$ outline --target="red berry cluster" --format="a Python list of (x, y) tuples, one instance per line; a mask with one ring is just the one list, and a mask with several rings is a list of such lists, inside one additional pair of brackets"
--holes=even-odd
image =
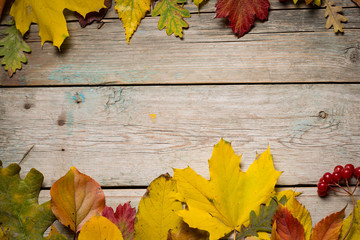
[[(341, 188), (345, 192), (350, 195), (355, 191), (357, 186), (359, 185), (360, 179), (360, 167), (355, 168), (353, 164), (346, 164), (344, 167), (340, 165), (337, 165), (334, 169), (333, 173), (327, 172), (324, 174), (322, 178), (320, 178), (317, 188), (318, 195), (321, 197), (325, 197), (330, 189), (331, 190), (337, 191), (333, 188), (336, 186)], [(353, 176), (357, 179), (357, 183), (354, 190), (352, 192), (350, 189), (348, 181)], [(341, 185), (340, 185), (343, 180), (346, 183), (347, 189), (342, 187)]]

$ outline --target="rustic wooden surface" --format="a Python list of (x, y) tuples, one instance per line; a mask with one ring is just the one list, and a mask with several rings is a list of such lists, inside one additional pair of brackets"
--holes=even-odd
[[(172, 173), (172, 167), (179, 168), (190, 166), (203, 176), (208, 177), (207, 160), (211, 157), (212, 147), (222, 137), (231, 142), (237, 154), (243, 154), (241, 168), (248, 169), (256, 154), (265, 150), (268, 144), (273, 154), (275, 167), (283, 172), (277, 187), (292, 188), (304, 193), (299, 199), (310, 210), (314, 224), (329, 213), (340, 210), (350, 200), (342, 196), (333, 195), (323, 200), (316, 195), (316, 183), (324, 172), (331, 171), (335, 165), (350, 163), (360, 166), (360, 39), (360, 11), (351, 0), (336, 1), (336, 5), (342, 5), (349, 22), (345, 24), (345, 34), (337, 34), (325, 28), (324, 8), (309, 7), (304, 4), (295, 5), (272, 0), (269, 21), (256, 24), (249, 34), (237, 39), (222, 19), (215, 19), (215, 0), (210, 0), (199, 13), (192, 3), (186, 6), (192, 14), (182, 40), (157, 30), (157, 19), (147, 15), (127, 46), (124, 31), (112, 7), (101, 30), (94, 24), (82, 30), (72, 16), (68, 16), (68, 26), (71, 37), (65, 41), (60, 53), (48, 42), (41, 48), (37, 25), (32, 25), (28, 40), (32, 50), (26, 65), (10, 79), (5, 71), (0, 71), (0, 158), (6, 166), (14, 161), (21, 164), (23, 177), (34, 166), (46, 176), (39, 201), (48, 200), (50, 186), (73, 166), (92, 177), (104, 187), (108, 205), (113, 207), (130, 200), (135, 207), (150, 181), (164, 172)], [(4, 22), (9, 19), (6, 15), (1, 22), (0, 30), (5, 29)], [(23, 155), (33, 146), (32, 150), (22, 162)]]

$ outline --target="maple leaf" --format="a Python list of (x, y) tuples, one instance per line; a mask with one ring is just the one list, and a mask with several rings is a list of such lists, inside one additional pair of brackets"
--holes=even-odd
[(314, 240), (338, 240), (341, 232), (343, 218), (345, 217), (345, 208), (340, 211), (332, 214), (323, 219), (318, 223), (316, 225), (312, 231), (311, 238), (309, 239)]
[(246, 172), (242, 172), (240, 168), (240, 156), (237, 156), (229, 143), (221, 139), (219, 143), (214, 146), (213, 153), (209, 161), (210, 180), (205, 179), (189, 167), (184, 169), (174, 169), (174, 178), (177, 184), (179, 195), (179, 199), (186, 203), (188, 210), (182, 210), (177, 212), (190, 227), (208, 231), (210, 235), (210, 240), (218, 239), (235, 230), (240, 231), (241, 225), (249, 225), (249, 215), (252, 210), (258, 209), (261, 204), (267, 202), (273, 194), (275, 184), (281, 172), (275, 170), (269, 148), (256, 159)]
[(123, 240), (123, 237), (121, 232), (117, 227), (116, 225), (106, 218), (102, 216), (95, 215), (86, 222), (81, 230), (79, 235), (78, 240), (100, 240), (104, 239), (117, 240)]
[(101, 213), (105, 206), (105, 196), (99, 184), (93, 179), (86, 175), (79, 172), (75, 167), (71, 167), (71, 168), (66, 175), (62, 177), (53, 184), (50, 190), (51, 200), (51, 209), (60, 222), (76, 233), (80, 231), (85, 222), (98, 213)]
[[(4, 46), (0, 50), (0, 56), (4, 56), (0, 64), (5, 65), (5, 70), (7, 70), (10, 77), (15, 73), (17, 69), (22, 69), (22, 63), (26, 63), (27, 59), (23, 52), (31, 52), (30, 46), (26, 43), (20, 33), (16, 28), (15, 25), (11, 25), (1, 33), (7, 34), (7, 36), (3, 38), (0, 42), (0, 46)], [(14, 24), (11, 21), (10, 24)]]
[(240, 37), (249, 31), (254, 23), (256, 17), (260, 20), (267, 20), (268, 16), (268, 11), (270, 4), (268, 0), (218, 0), (216, 7), (216, 18), (226, 18), (230, 21), (228, 26), (232, 28), (233, 32)]
[[(357, 202), (357, 206), (356, 207), (354, 206), (353, 212), (344, 220), (343, 225), (341, 232), (340, 238), (343, 239), (343, 238), (349, 230), (348, 236), (344, 239), (347, 240), (359, 240), (360, 238), (360, 198)], [(351, 229), (349, 229), (352, 221), (353, 221), (353, 225), (352, 223)], [(353, 216), (354, 214), (354, 218), (353, 220)]]
[(97, 12), (102, 8), (104, 8), (104, 0), (88, 0), (85, 5), (83, 0), (55, 0), (51, 1), (45, 0), (15, 0), (11, 8), (10, 13), (15, 18), (16, 27), (21, 33), (23, 35), (28, 31), (31, 23), (35, 23), (39, 24), (39, 35), (41, 38), (41, 45), (43, 45), (45, 41), (52, 41), (54, 46), (58, 47), (59, 49), (64, 40), (69, 36), (67, 29), (66, 21), (63, 13), (64, 9), (77, 12), (83, 16), (90, 12), (96, 11)]
[(131, 37), (136, 30), (140, 23), (141, 19), (145, 17), (146, 12), (150, 10), (150, 0), (115, 0), (115, 9), (117, 10), (119, 17), (123, 23), (125, 30), (126, 38), (128, 44), (129, 42)]
[(153, 10), (152, 15), (154, 17), (160, 15), (160, 17), (158, 25), (158, 29), (161, 30), (166, 27), (166, 31), (167, 35), (173, 34), (181, 38), (184, 36), (182, 32), (183, 28), (188, 28), (188, 23), (182, 18), (186, 17), (190, 17), (190, 12), (177, 4), (181, 4), (186, 3), (186, 0), (160, 0), (157, 4)]
[(176, 232), (180, 229), (181, 219), (175, 212), (183, 209), (182, 203), (176, 199), (176, 183), (168, 174), (164, 174), (152, 181), (149, 186), (147, 191), (141, 199), (138, 207), (138, 211), (135, 224), (135, 240), (167, 240), (169, 230), (173, 230)]
[(277, 211), (275, 214), (274, 219), (273, 230), (271, 235), (271, 239), (274, 240), (305, 240), (305, 236), (304, 229), (302, 225), (291, 213), (287, 208), (281, 205), (280, 204)]
[(102, 216), (103, 216), (107, 218), (117, 226), (122, 233), (124, 240), (132, 240), (134, 237), (134, 225), (136, 214), (136, 209), (131, 207), (130, 202), (128, 202), (123, 205), (119, 204), (117, 208), (115, 214), (112, 208), (107, 206), (103, 209)]
[(56, 218), (51, 211), (50, 201), (44, 203), (40, 205), (38, 203), (38, 197), (44, 177), (40, 172), (32, 168), (23, 180), (20, 177), (19, 173), (21, 168), (18, 164), (11, 164), (4, 168), (2, 167), (2, 163), (0, 160), (0, 233), (1, 239), (21, 240), (30, 239), (44, 239), (43, 234), (46, 230), (56, 219)]
[(78, 13), (79, 12), (74, 12), (75, 18), (76, 16), (78, 20), (81, 27), (83, 28), (95, 21), (99, 21), (98, 22), (102, 20), (106, 14), (108, 10), (111, 6), (112, 4), (112, 0), (105, 0), (104, 2), (105, 8), (101, 8), (99, 12), (91, 12), (87, 13), (85, 17)]
[[(272, 229), (272, 219), (278, 208), (278, 204), (277, 199), (276, 197), (272, 198), (268, 205), (262, 204), (259, 211), (258, 216), (253, 209), (250, 213), (250, 223), (248, 227), (242, 226), (241, 229), (240, 233), (237, 237), (239, 240), (249, 236), (254, 236), (258, 237), (258, 232), (266, 232), (271, 233)], [(285, 204), (287, 200), (286, 196), (284, 196), (280, 199), (279, 203)]]
[(341, 6), (335, 6), (335, 3), (331, 1), (325, 0), (326, 7), (325, 14), (325, 18), (327, 18), (326, 24), (326, 28), (328, 29), (333, 26), (334, 28), (334, 32), (343, 32), (343, 24), (340, 22), (347, 22), (347, 18), (340, 14), (339, 12), (343, 12), (341, 11), (343, 10)]

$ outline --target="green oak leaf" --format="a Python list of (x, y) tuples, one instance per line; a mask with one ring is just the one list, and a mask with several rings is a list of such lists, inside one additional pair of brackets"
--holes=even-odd
[[(56, 219), (51, 210), (50, 201), (44, 203), (40, 205), (38, 203), (38, 197), (44, 177), (40, 172), (35, 169), (31, 169), (27, 176), (22, 180), (19, 174), (21, 168), (19, 165), (14, 163), (5, 168), (4, 169), (0, 160), (0, 231), (4, 238), (10, 240), (44, 240), (43, 234)], [(59, 236), (54, 236), (49, 239), (67, 239), (65, 238), (59, 238)]]
[(7, 70), (10, 77), (15, 73), (17, 69), (22, 69), (22, 63), (26, 63), (27, 59), (23, 52), (31, 53), (31, 49), (29, 45), (25, 42), (20, 32), (16, 28), (14, 24), (11, 25), (1, 33), (8, 34), (0, 42), (0, 46), (4, 46), (0, 50), (0, 56), (4, 56), (0, 64), (5, 65), (5, 70)]
[(183, 8), (184, 7), (177, 5), (180, 4), (186, 3), (186, 0), (160, 0), (155, 7), (152, 13), (153, 17), (160, 15), (158, 26), (159, 30), (161, 30), (166, 27), (166, 31), (167, 35), (171, 35), (173, 32), (175, 36), (182, 38), (183, 34), (182, 32), (183, 28), (188, 28), (188, 23), (182, 18), (186, 17), (190, 17), (190, 14), (188, 10)]

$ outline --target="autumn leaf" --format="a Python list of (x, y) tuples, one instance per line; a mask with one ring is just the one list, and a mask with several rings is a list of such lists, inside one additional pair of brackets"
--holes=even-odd
[(102, 212), (102, 216), (106, 217), (108, 219), (116, 225), (122, 233), (124, 240), (132, 240), (134, 237), (134, 225), (136, 214), (136, 209), (132, 207), (131, 208), (130, 202), (128, 202), (123, 205), (119, 204), (117, 208), (115, 214), (111, 207), (106, 206)]
[(174, 178), (177, 184), (180, 199), (187, 204), (188, 209), (177, 212), (190, 227), (208, 231), (210, 234), (210, 240), (218, 239), (228, 234), (234, 230), (240, 231), (241, 225), (249, 225), (249, 215), (252, 210), (257, 210), (262, 203), (266, 203), (273, 194), (275, 184), (281, 173), (275, 170), (269, 148), (256, 159), (246, 172), (241, 171), (240, 166), (240, 156), (237, 156), (229, 143), (221, 139), (219, 143), (214, 146), (213, 154), (209, 161), (210, 180), (205, 179), (189, 167), (184, 169), (174, 169)]
[(101, 240), (105, 239), (114, 240), (123, 240), (123, 237), (120, 230), (118, 229), (116, 225), (106, 218), (102, 216), (95, 215), (89, 220), (85, 223), (79, 235), (78, 240)]
[(335, 6), (335, 3), (331, 1), (325, 0), (326, 9), (325, 12), (325, 18), (327, 18), (326, 25), (327, 30), (333, 26), (334, 28), (334, 32), (343, 32), (343, 24), (340, 22), (347, 22), (347, 18), (345, 17), (341, 14), (339, 13), (343, 10), (341, 6)]
[[(344, 220), (343, 225), (341, 232), (340, 238), (343, 239), (343, 238), (346, 234), (348, 230), (349, 231), (349, 233), (345, 240), (359, 240), (360, 238), (360, 198), (357, 202), (357, 206), (355, 207), (354, 208), (352, 213)], [(352, 228), (351, 226), (350, 232), (349, 230), (351, 223), (352, 219), (353, 219), (353, 223)], [(353, 218), (353, 214), (354, 216), (354, 220)]]
[(23, 35), (28, 31), (31, 23), (35, 23), (39, 24), (39, 34), (41, 38), (41, 45), (43, 45), (45, 41), (52, 41), (54, 46), (58, 47), (59, 49), (63, 42), (69, 35), (67, 28), (66, 21), (63, 13), (64, 9), (77, 12), (83, 16), (90, 12), (96, 11), (97, 12), (102, 8), (104, 8), (104, 0), (88, 0), (85, 5), (84, 2), (80, 0), (55, 0), (51, 1), (45, 0), (15, 0), (11, 8), (10, 13), (15, 18), (16, 27), (21, 33)]
[(182, 219), (175, 213), (183, 208), (182, 203), (176, 200), (176, 182), (167, 174), (160, 176), (151, 182), (147, 191), (140, 201), (135, 225), (135, 240), (167, 240), (169, 230), (178, 231)]
[(140, 23), (141, 19), (145, 17), (146, 12), (150, 10), (150, 0), (115, 0), (115, 9), (116, 9), (125, 29), (126, 39), (127, 39), (127, 43), (129, 43), (131, 37), (136, 30)]
[(161, 30), (166, 27), (166, 31), (167, 35), (173, 34), (181, 38), (184, 36), (182, 32), (183, 28), (188, 28), (188, 23), (182, 18), (190, 17), (189, 11), (178, 5), (186, 3), (186, 0), (160, 0), (156, 5), (152, 13), (153, 17), (160, 15), (160, 17), (158, 25), (158, 29)]
[(0, 233), (1, 239), (38, 239), (36, 240), (44, 239), (43, 234), (46, 230), (56, 219), (56, 218), (51, 211), (50, 201), (44, 203), (40, 205), (38, 203), (38, 197), (44, 177), (40, 172), (35, 169), (31, 169), (24, 179), (21, 179), (19, 174), (21, 167), (17, 164), (11, 164), (4, 169), (0, 160)]
[(104, 2), (105, 8), (101, 8), (99, 12), (93, 11), (95, 12), (90, 12), (86, 14), (86, 17), (83, 16), (77, 12), (74, 12), (75, 18), (76, 16), (78, 20), (81, 27), (83, 28), (95, 21), (99, 21), (98, 22), (102, 20), (106, 14), (109, 8), (111, 8), (112, 2), (112, 0), (105, 0)]
[(30, 46), (26, 43), (20, 33), (16, 28), (13, 22), (10, 22), (11, 26), (10, 26), (1, 33), (7, 34), (7, 36), (3, 38), (0, 42), (0, 46), (4, 46), (0, 50), (0, 56), (4, 56), (0, 64), (5, 65), (5, 70), (7, 70), (10, 77), (15, 73), (17, 69), (22, 69), (22, 63), (27, 63), (27, 59), (23, 52), (31, 52)]
[(360, 7), (360, 0), (351, 0), (359, 7)]
[(7, 0), (0, 0), (0, 19), (1, 21), (2, 12), (3, 12), (6, 1)]
[(191, 228), (184, 222), (181, 223), (181, 224), (178, 232), (172, 231), (174, 230), (169, 231), (168, 239), (166, 240), (207, 240), (208, 238), (208, 234), (206, 231), (202, 231), (198, 229)]
[(273, 229), (271, 237), (272, 240), (305, 240), (305, 236), (304, 229), (302, 225), (291, 213), (287, 208), (281, 205), (280, 204), (276, 213), (275, 212), (274, 220)]
[(312, 227), (312, 222), (310, 214), (306, 208), (293, 196), (286, 202), (285, 207), (291, 212), (292, 216), (293, 216), (300, 222), (304, 229), (305, 235), (305, 239), (307, 240), (311, 239), (310, 238)]
[(48, 240), (68, 240), (64, 235), (60, 234), (54, 225), (51, 225), (51, 229), (49, 234), (48, 237), (45, 238)]
[(60, 222), (76, 233), (80, 231), (85, 222), (98, 213), (101, 213), (105, 206), (105, 197), (99, 184), (94, 180), (88, 176), (79, 172), (75, 167), (71, 167), (68, 173), (55, 182), (50, 189), (51, 201), (51, 209)]
[(332, 214), (323, 219), (318, 223), (316, 225), (312, 231), (311, 238), (309, 239), (314, 240), (338, 240), (341, 232), (342, 225), (343, 219), (345, 216), (345, 208), (340, 211)]
[(268, 0), (218, 0), (216, 7), (216, 18), (227, 18), (229, 21), (229, 27), (231, 27), (234, 33), (240, 37), (249, 31), (254, 23), (255, 19), (256, 18), (260, 20), (267, 20), (268, 16), (268, 11), (270, 4)]

